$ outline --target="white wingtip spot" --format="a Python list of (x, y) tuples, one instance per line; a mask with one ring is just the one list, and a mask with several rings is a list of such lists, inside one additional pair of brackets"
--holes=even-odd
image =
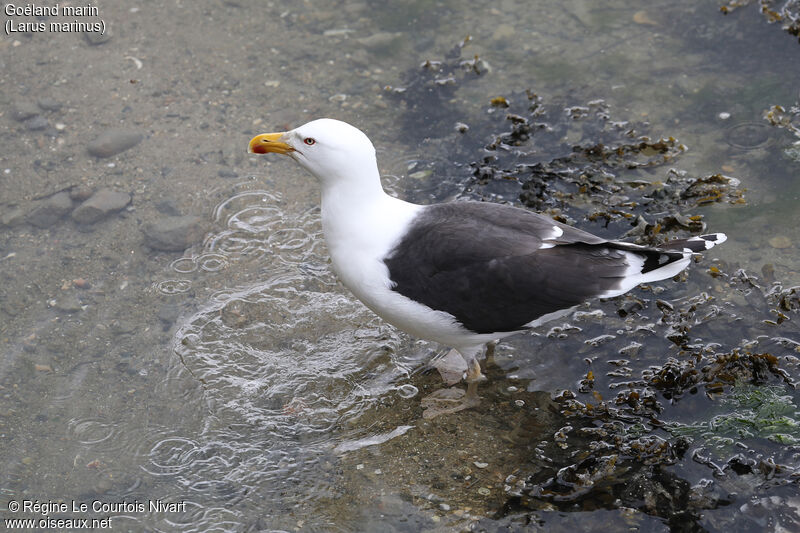
[[(688, 241), (695, 242), (702, 242), (705, 250), (708, 250), (719, 244), (724, 243), (727, 239), (726, 234), (722, 233), (714, 233), (690, 238)], [(686, 251), (685, 247), (683, 251)]]

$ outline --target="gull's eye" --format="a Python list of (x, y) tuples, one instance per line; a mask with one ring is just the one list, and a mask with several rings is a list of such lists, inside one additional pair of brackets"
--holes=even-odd
[(311, 146), (315, 144), (316, 142), (317, 141), (313, 138), (312, 138), (308, 137), (310, 138), (305, 138), (303, 141), (306, 145)]

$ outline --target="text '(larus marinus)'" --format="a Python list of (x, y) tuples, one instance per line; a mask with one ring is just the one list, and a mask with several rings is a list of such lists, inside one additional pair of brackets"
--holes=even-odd
[(421, 206), (390, 196), (382, 188), (374, 146), (362, 131), (344, 122), (321, 118), (287, 132), (262, 134), (250, 140), (249, 151), (259, 154), (272, 153), (286, 154), (319, 180), (322, 189), (321, 212), (323, 231), (335, 271), (342, 283), (361, 301), (384, 320), (414, 336), (449, 346), (466, 361), (467, 394), (453, 401), (451, 406), (434, 413), (455, 412), (478, 404), (477, 383), (485, 379), (478, 361), (483, 345), (535, 327), (592, 298), (620, 296), (640, 284), (671, 278), (687, 267), (694, 253), (704, 251), (727, 240), (722, 232), (673, 241), (658, 249), (617, 241), (609, 241), (530, 211), (501, 204), (463, 201)]

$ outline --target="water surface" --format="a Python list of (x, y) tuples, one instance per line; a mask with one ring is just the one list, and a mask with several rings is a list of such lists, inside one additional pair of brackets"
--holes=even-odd
[[(68, 516), (112, 517), (114, 529), (138, 531), (403, 531), (628, 529), (733, 531), (791, 530), (798, 526), (797, 427), (798, 323), (796, 307), (778, 325), (768, 291), (775, 280), (784, 288), (798, 284), (798, 160), (791, 150), (798, 137), (763, 120), (771, 106), (798, 106), (798, 40), (765, 20), (753, 4), (723, 16), (714, 2), (497, 2), (492, 5), (418, 1), (395, 7), (373, 2), (178, 2), (99, 5), (112, 38), (96, 45), (78, 33), (33, 32), (5, 35), (0, 42), (2, 149), (0, 161), (0, 313), (0, 515), (4, 518), (41, 516), (7, 511), (10, 501), (143, 502), (147, 509)], [(612, 121), (629, 122), (654, 138), (674, 136), (688, 148), (669, 164), (618, 170), (615, 180), (665, 181), (671, 168), (698, 177), (720, 173), (740, 179), (747, 204), (713, 203), (687, 209), (730, 240), (691, 268), (688, 278), (635, 291), (644, 307), (620, 317), (630, 298), (591, 304), (563, 321), (499, 345), (479, 408), (434, 421), (423, 420), (420, 398), (444, 385), (427, 363), (446, 348), (408, 337), (375, 317), (338, 283), (329, 266), (320, 226), (317, 185), (288, 160), (245, 153), (251, 134), (288, 128), (324, 115), (349, 121), (368, 133), (376, 145), (386, 186), (394, 194), (425, 203), (466, 196), (518, 203), (519, 183), (475, 184), (469, 164), (481, 159), (505, 120), (490, 99), (502, 96), (519, 105), (528, 89), (565, 114), (547, 116), (558, 135), (534, 137), (533, 148), (591, 143), (593, 134), (565, 110), (601, 100)], [(713, 353), (770, 353), (787, 376), (750, 376), (756, 384), (723, 382), (717, 395), (706, 386), (674, 393), (652, 380), (672, 357), (677, 375), (690, 358), (669, 338), (682, 323), (681, 312), (710, 359)], [(461, 74), (439, 109), (418, 108), (384, 89), (408, 86), (424, 60), (440, 60), (469, 34), (462, 58), (480, 57), (480, 75)], [(88, 226), (65, 218), (43, 229), (27, 223), (36, 207), (59, 191), (103, 188), (128, 192), (132, 204)], [(153, 250), (143, 229), (150, 221), (179, 214), (199, 216), (206, 235), (183, 252)], [(643, 426), (648, 412), (584, 412), (629, 390), (650, 391), (664, 426)], [(746, 417), (757, 393), (783, 408), (781, 430), (726, 427), (727, 415)], [(109, 127), (142, 131), (144, 139), (131, 149), (102, 160), (87, 154), (87, 145)], [(617, 232), (621, 227), (581, 218), (574, 223), (593, 232)], [(13, 118), (25, 106), (36, 107), (46, 126)], [(149, 503), (186, 502), (181, 511), (151, 510)], [(751, 273), (759, 288), (748, 287), (737, 270)], [(751, 465), (782, 464), (773, 474)], [(536, 152), (546, 162), (566, 155)]]

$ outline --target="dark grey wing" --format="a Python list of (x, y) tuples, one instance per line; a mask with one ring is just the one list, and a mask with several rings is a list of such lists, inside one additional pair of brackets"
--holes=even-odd
[(596, 236), (555, 222), (551, 219), (528, 211), (498, 204), (465, 202), (427, 206), (412, 223), (409, 231), (384, 260), (395, 291), (435, 309), (450, 313), (469, 330), (478, 333), (516, 331), (543, 315), (568, 308), (618, 287), (628, 268), (628, 252)]

